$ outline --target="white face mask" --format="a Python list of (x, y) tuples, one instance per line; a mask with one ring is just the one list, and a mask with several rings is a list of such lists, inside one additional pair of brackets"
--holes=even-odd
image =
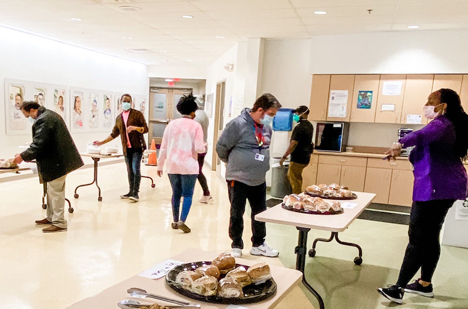
[(424, 106), (423, 110), (424, 114), (424, 115), (427, 119), (431, 119), (431, 120), (436, 118), (439, 114), (439, 112), (435, 112), (435, 107), (437, 106)]
[(263, 119), (261, 119), (261, 124), (266, 125), (271, 125), (272, 121), (273, 121), (273, 117), (266, 114), (265, 115)]

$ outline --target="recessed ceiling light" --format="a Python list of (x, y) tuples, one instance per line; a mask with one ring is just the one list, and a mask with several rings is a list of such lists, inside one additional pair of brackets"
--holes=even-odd
[(192, 60), (190, 59), (186, 59), (187, 62), (192, 62)]
[(172, 82), (175, 80), (171, 79), (165, 79), (166, 82)]
[(417, 25), (412, 25), (408, 26), (408, 29), (417, 29), (420, 27)]
[(324, 15), (328, 13), (325, 11), (314, 11), (314, 14), (320, 15)]
[(124, 39), (132, 40), (132, 37), (121, 37)]
[(74, 21), (82, 21), (82, 19), (78, 18), (72, 18), (69, 20)]
[(121, 6), (118, 8), (122, 11), (132, 12), (135, 11), (141, 11), (142, 9), (138, 7), (130, 6)]
[(144, 53), (149, 51), (146, 49), (126, 49), (127, 51), (135, 53)]
[(223, 39), (226, 37), (222, 36), (217, 36), (214, 38), (219, 39)]
[(191, 15), (183, 15), (182, 18), (191, 19), (194, 17)]
[(167, 53), (167, 50), (160, 50), (161, 53)]

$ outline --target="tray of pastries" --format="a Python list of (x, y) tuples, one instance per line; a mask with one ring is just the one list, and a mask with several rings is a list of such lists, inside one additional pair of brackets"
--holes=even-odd
[(327, 184), (312, 185), (307, 187), (305, 193), (313, 197), (318, 197), (326, 199), (345, 200), (357, 199), (357, 195), (355, 194), (346, 187), (333, 183), (334, 184), (326, 185)]
[(344, 212), (340, 202), (336, 201), (330, 202), (325, 201), (319, 197), (312, 197), (304, 193), (298, 195), (294, 194), (284, 197), (282, 205), (283, 208), (292, 211), (311, 214), (328, 215), (340, 214)]
[(18, 165), (14, 162), (14, 158), (11, 158), (7, 159), (0, 159), (0, 169), (14, 169), (18, 168)]
[(276, 293), (277, 287), (276, 283), (271, 275), (270, 268), (264, 261), (251, 266), (240, 265), (236, 263), (235, 258), (228, 253), (222, 253), (214, 261), (204, 261), (188, 263), (174, 267), (166, 276), (166, 284), (175, 291), (190, 298), (210, 303), (239, 304), (255, 303), (270, 298)]

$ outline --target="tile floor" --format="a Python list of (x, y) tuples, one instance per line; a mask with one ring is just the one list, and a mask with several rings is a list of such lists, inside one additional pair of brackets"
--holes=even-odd
[[(225, 185), (213, 172), (207, 175), (215, 202), (209, 205), (197, 203), (202, 191), (198, 184), (195, 193), (195, 201), (187, 222), (193, 233), (185, 234), (171, 229), (170, 186), (167, 177), (158, 178), (154, 167), (143, 167), (143, 173), (155, 177), (156, 189), (151, 189), (149, 180), (143, 178), (139, 204), (133, 204), (120, 200), (119, 195), (127, 192), (125, 164), (119, 163), (100, 167), (99, 179), (103, 194), (103, 202), (97, 202), (97, 191), (95, 187), (87, 187), (79, 189), (80, 199), (73, 199), (73, 190), (78, 185), (89, 181), (92, 177), (92, 169), (83, 169), (70, 174), (67, 181), (67, 196), (72, 202), (76, 213), (66, 215), (69, 221), (69, 232), (45, 235), (34, 224), (34, 220), (43, 218), (45, 212), (41, 208), (40, 198), (43, 190), (36, 177), (1, 184), (0, 193), (2, 200), (0, 207), (0, 244), (2, 249), (0, 255), (0, 309), (62, 309), (142, 271), (167, 258), (192, 247), (218, 252), (230, 249), (230, 243), (227, 233), (229, 206)], [(364, 251), (364, 262), (362, 266), (355, 266), (352, 261), (357, 253), (356, 249), (342, 247), (335, 244), (319, 244), (316, 257), (307, 259), (306, 275), (310, 282), (324, 298), (327, 308), (369, 309), (395, 306), (378, 295), (376, 288), (395, 281), (406, 244), (407, 226), (358, 220), (340, 238), (361, 244)], [(468, 250), (443, 246), (441, 260), (434, 279), (436, 297), (432, 299), (408, 295), (402, 308), (468, 308), (468, 296), (465, 291), (468, 284)], [(297, 232), (291, 227), (269, 224), (267, 241), (281, 252), (279, 259), (268, 259), (269, 263), (282, 264), (293, 268), (295, 264), (294, 248), (297, 241)], [(294, 290), (277, 308), (318, 308), (316, 300), (302, 287)], [(310, 231), (309, 244), (314, 237), (328, 237), (326, 232)], [(244, 239), (250, 239), (250, 230), (246, 229)], [(245, 249), (244, 257), (253, 259)]]

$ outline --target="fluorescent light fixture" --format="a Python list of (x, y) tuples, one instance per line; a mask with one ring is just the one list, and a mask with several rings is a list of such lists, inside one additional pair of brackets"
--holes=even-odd
[(328, 13), (325, 11), (314, 11), (314, 14), (319, 15), (324, 15)]
[(192, 60), (190, 59), (186, 59), (187, 62), (192, 62)]
[(82, 19), (78, 18), (72, 18), (69, 20), (74, 21), (82, 21)]
[(191, 15), (182, 15), (182, 18), (191, 19), (194, 17)]
[(132, 37), (121, 37), (124, 39), (132, 40)]
[(130, 6), (121, 6), (118, 8), (122, 11), (130, 12), (137, 11), (141, 11), (142, 9), (138, 7)]
[(171, 79), (165, 79), (166, 82), (172, 82), (175, 80)]
[(219, 39), (223, 39), (226, 37), (222, 36), (217, 36), (214, 38)]
[(160, 50), (161, 53), (167, 53), (167, 50)]
[(420, 27), (417, 25), (412, 25), (408, 26), (408, 29), (417, 29)]
[(126, 50), (133, 53), (145, 53), (149, 51), (146, 49), (124, 49)]

